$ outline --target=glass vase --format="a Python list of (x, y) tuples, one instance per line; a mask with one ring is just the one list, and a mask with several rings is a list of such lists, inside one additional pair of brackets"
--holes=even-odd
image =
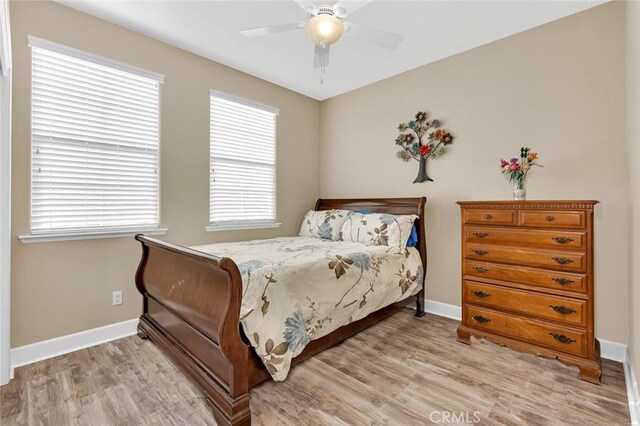
[(525, 182), (524, 180), (519, 182), (515, 182), (514, 186), (513, 195), (513, 200), (516, 201), (525, 201), (526, 199), (526, 189)]

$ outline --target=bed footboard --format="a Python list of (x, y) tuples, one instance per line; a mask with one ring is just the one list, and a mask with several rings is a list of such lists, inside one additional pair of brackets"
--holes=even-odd
[(136, 239), (141, 242), (143, 249), (142, 259), (136, 274), (136, 285), (143, 298), (143, 311), (139, 325), (139, 336), (149, 338), (163, 348), (202, 388), (207, 396), (218, 424), (242, 425), (250, 423), (248, 366), (250, 357), (250, 347), (241, 339), (239, 319), (242, 293), (242, 280), (236, 264), (230, 259), (217, 257), (143, 236), (137, 234)]

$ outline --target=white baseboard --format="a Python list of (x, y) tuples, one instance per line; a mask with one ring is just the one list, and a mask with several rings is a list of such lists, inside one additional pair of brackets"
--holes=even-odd
[(11, 349), (10, 353), (11, 369), (10, 376), (13, 378), (15, 368), (75, 351), (132, 335), (137, 333), (138, 318), (117, 323), (51, 339), (15, 348)]
[(462, 317), (462, 312), (461, 307), (453, 305), (432, 300), (425, 300), (425, 311), (432, 314), (456, 320), (460, 321)]
[(628, 358), (628, 349), (627, 345), (603, 339), (598, 338), (600, 345), (601, 357), (607, 359), (622, 363), (626, 362)]
[(631, 422), (632, 426), (640, 426), (640, 393), (639, 391), (637, 378), (634, 369), (632, 358), (627, 350), (626, 359), (624, 366), (625, 380), (627, 391), (630, 414)]

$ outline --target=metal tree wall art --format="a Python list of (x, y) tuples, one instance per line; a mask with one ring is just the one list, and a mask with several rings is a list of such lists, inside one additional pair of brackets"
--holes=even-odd
[(426, 168), (426, 160), (429, 158), (436, 158), (445, 153), (448, 145), (452, 144), (453, 140), (453, 136), (447, 131), (440, 127), (440, 123), (437, 119), (431, 120), (427, 120), (427, 113), (420, 111), (415, 114), (415, 119), (406, 123), (402, 123), (398, 126), (399, 134), (395, 142), (400, 148), (397, 152), (397, 157), (406, 162), (413, 159), (419, 162), (419, 171), (414, 183), (418, 183), (428, 181), (434, 181), (427, 175)]

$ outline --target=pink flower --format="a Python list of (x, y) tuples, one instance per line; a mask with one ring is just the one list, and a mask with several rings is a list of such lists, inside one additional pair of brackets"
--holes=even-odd
[(499, 167), (504, 168), (507, 166), (508, 166), (509, 163), (503, 159), (501, 159), (501, 166)]

